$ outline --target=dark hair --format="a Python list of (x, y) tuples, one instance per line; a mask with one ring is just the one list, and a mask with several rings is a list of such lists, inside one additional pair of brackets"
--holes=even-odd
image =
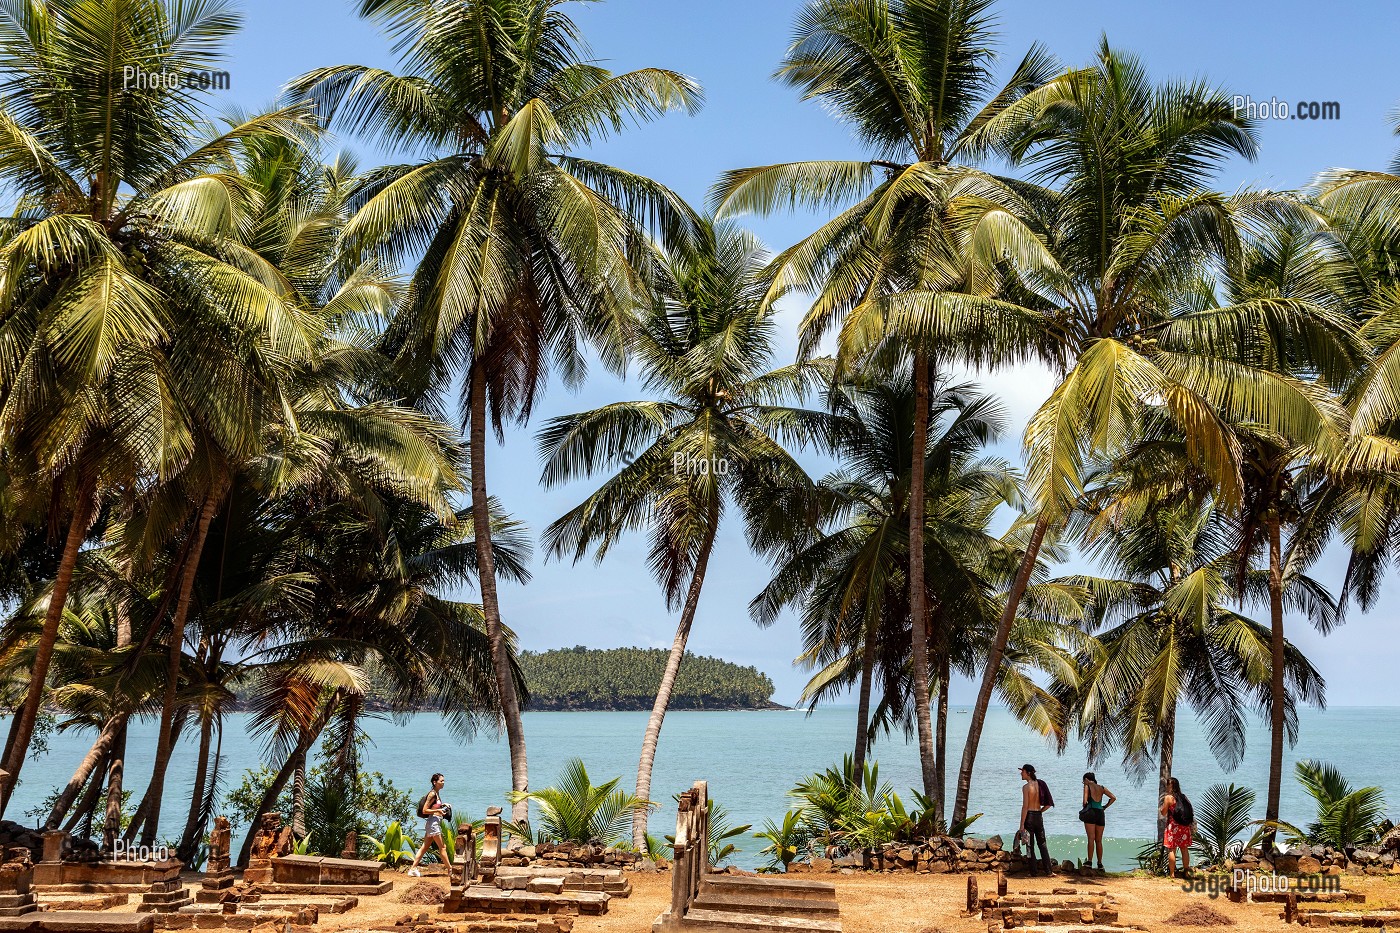
[(435, 773), (431, 776), (430, 783), (434, 784), (440, 779), (445, 776), (441, 773)]
[(1189, 807), (1190, 801), (1181, 789), (1178, 779), (1173, 776), (1169, 778), (1169, 790), (1172, 796), (1178, 801), (1185, 801)]
[(1093, 783), (1097, 783), (1096, 777), (1093, 771), (1084, 772), (1083, 779)]

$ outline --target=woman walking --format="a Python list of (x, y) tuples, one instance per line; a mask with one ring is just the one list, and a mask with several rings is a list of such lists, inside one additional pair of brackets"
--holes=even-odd
[(1162, 842), (1167, 851), (1169, 862), (1169, 877), (1176, 877), (1176, 860), (1175, 851), (1179, 849), (1182, 857), (1182, 877), (1189, 877), (1191, 872), (1189, 852), (1195, 823), (1193, 808), (1189, 799), (1182, 791), (1178, 779), (1172, 776), (1169, 780), (1169, 792), (1163, 797), (1159, 814), (1167, 819)]
[(1105, 829), (1105, 812), (1108, 806), (1116, 801), (1116, 796), (1104, 786), (1097, 783), (1095, 775), (1093, 771), (1083, 774), (1083, 803), (1079, 816), (1085, 827), (1088, 848), (1088, 864), (1093, 865), (1097, 851), (1097, 869), (1103, 872), (1103, 837)]
[(442, 832), (442, 820), (450, 817), (451, 807), (442, 800), (441, 792), (445, 784), (444, 774), (434, 773), (431, 778), (432, 789), (419, 803), (419, 816), (425, 819), (424, 840), (407, 873), (411, 877), (421, 877), (418, 866), (432, 844), (436, 847), (441, 862), (448, 867), (450, 877), (452, 862), (446, 848)]

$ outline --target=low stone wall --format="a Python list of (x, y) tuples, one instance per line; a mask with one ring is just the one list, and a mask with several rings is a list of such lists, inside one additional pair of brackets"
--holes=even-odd
[(795, 861), (788, 866), (788, 873), (814, 873), (867, 871), (935, 873), (940, 874), (991, 871), (999, 870), (1014, 872), (1032, 867), (1030, 860), (1005, 849), (1002, 837), (998, 835), (987, 838), (939, 836), (918, 844), (889, 843), (874, 849), (831, 857), (814, 857), (805, 861)]
[(670, 866), (666, 859), (651, 859), (638, 853), (606, 848), (602, 846), (582, 844), (561, 844), (544, 843), (534, 846), (526, 846), (502, 851), (498, 865), (506, 867), (534, 867), (614, 868), (627, 871), (665, 869)]
[(1291, 846), (1286, 852), (1277, 852), (1268, 858), (1258, 848), (1246, 850), (1237, 857), (1226, 860), (1221, 867), (1227, 870), (1241, 868), (1261, 872), (1274, 872), (1291, 875), (1339, 875), (1349, 871), (1371, 875), (1400, 875), (1400, 852), (1381, 846), (1360, 846), (1349, 853), (1331, 846)]

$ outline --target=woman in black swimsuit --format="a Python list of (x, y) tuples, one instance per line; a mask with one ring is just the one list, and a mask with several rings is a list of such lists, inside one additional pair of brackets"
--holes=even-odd
[(1094, 772), (1086, 772), (1083, 777), (1083, 805), (1080, 812), (1080, 817), (1084, 825), (1088, 842), (1088, 862), (1093, 863), (1097, 851), (1097, 868), (1103, 871), (1103, 836), (1105, 828), (1105, 811), (1116, 799), (1115, 795), (1105, 787), (1097, 783)]

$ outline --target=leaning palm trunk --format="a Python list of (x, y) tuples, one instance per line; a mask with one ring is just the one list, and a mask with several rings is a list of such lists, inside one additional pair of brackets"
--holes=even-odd
[[(487, 392), (484, 363), (477, 360), (470, 369), (470, 462), (472, 485), (472, 517), (483, 611), (492, 653), (501, 710), (507, 735), (511, 760), (512, 790), (521, 794), (528, 793), (528, 764), (521, 711), (506, 647), (498, 597), (486, 479), (486, 414)], [(512, 806), (512, 819), (518, 826), (528, 821), (528, 801), (520, 798)]]
[(1269, 773), (1265, 815), (1267, 831), (1262, 842), (1265, 853), (1273, 851), (1276, 823), (1279, 818), (1285, 729), (1285, 653), (1281, 532), (1279, 519), (1275, 516), (1268, 520), (1269, 548), (1269, 570), (1268, 577), (1271, 630), (1271, 699), (1270, 714), (1271, 736)]
[(115, 740), (108, 767), (107, 790), (102, 847), (110, 856), (113, 850), (120, 828), (121, 809), (123, 796), (124, 761), (126, 746), (126, 730), (125, 723)]
[(119, 714), (109, 718), (54, 804), (44, 825), (45, 829), (56, 829), (62, 822), (64, 817), (98, 767), (107, 760), (117, 734), (125, 728), (126, 714)]
[(855, 771), (857, 775), (862, 774), (868, 747), (870, 711), (875, 650), (874, 624), (870, 623), (867, 627), (864, 640), (858, 710), (857, 730), (854, 749)]
[[(718, 525), (718, 497), (707, 511), (710, 521), (703, 540), (666, 666), (657, 693), (645, 733), (639, 764), (635, 795), (638, 800), (645, 801), (650, 799), (652, 773), (660, 733), (694, 619)], [(642, 807), (632, 811), (633, 845), (639, 851), (647, 851), (648, 808)]]
[(56, 644), (59, 627), (81, 544), (86, 535), (91, 514), (91, 493), (84, 487), (80, 487), (68, 529), (64, 548), (49, 597), (47, 609), (30, 674), (30, 682), (25, 701), (13, 723), (3, 761), (0, 765), (0, 815), (5, 811), (25, 760), (43, 699), (48, 670)]
[(89, 779), (87, 787), (78, 803), (72, 810), (62, 828), (64, 832), (72, 833), (81, 826), (79, 834), (84, 838), (90, 838), (94, 813), (104, 787), (104, 778), (110, 756), (110, 752), (102, 761)]
[(173, 750), (173, 724), (176, 710), (185, 626), (192, 598), (194, 584), (205, 539), (226, 487), (223, 482), (216, 482), (207, 495), (198, 517), (183, 571), (171, 631), (166, 685), (152, 776), (146, 798), (152, 801), (147, 808), (141, 841), (143, 845), (154, 845), (158, 829), (164, 781)]
[(996, 634), (988, 654), (979, 691), (971, 714), (968, 733), (959, 770), (957, 791), (951, 821), (957, 823), (965, 819), (969, 802), (971, 778), (979, 741), (1011, 631), (1015, 621), (1020, 602), (1026, 590), (1049, 524), (1049, 517), (1043, 513), (1036, 522), (1019, 568), (1015, 577), (999, 622)]
[(930, 367), (926, 355), (917, 353), (914, 360), (915, 404), (912, 445), (913, 451), (909, 493), (909, 534), (911, 633), (911, 651), (913, 660), (914, 698), (923, 791), (927, 796), (935, 793), (934, 742), (930, 703), (929, 642), (924, 553), (925, 497), (925, 464), (928, 439), (929, 415)]
[(291, 825), (294, 836), (301, 838), (306, 835), (305, 818), (306, 762), (306, 756), (303, 752), (298, 757), (292, 780), (293, 786)]

